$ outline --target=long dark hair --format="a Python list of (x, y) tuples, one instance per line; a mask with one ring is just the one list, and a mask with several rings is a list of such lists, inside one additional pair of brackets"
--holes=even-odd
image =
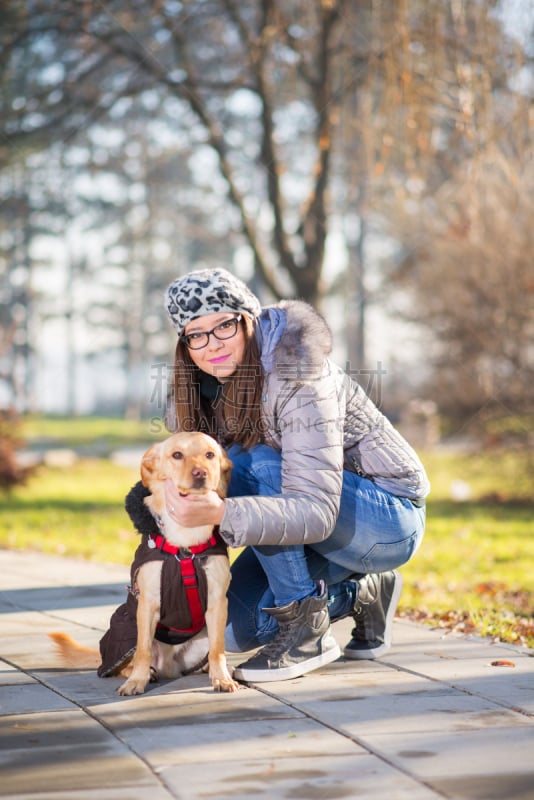
[[(244, 314), (240, 323), (244, 327), (245, 345), (243, 360), (232, 376), (220, 385), (200, 370), (191, 359), (188, 348), (179, 338), (176, 346), (174, 368), (170, 396), (176, 415), (176, 430), (202, 431), (212, 436), (226, 446), (238, 444), (247, 449), (264, 440), (261, 413), (261, 401), (264, 377), (253, 321)], [(207, 397), (205, 390), (201, 395), (201, 385), (210, 385), (219, 388), (212, 398)]]

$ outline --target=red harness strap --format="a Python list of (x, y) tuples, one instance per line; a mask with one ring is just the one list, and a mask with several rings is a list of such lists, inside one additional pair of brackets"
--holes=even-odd
[(180, 564), (183, 583), (185, 589), (191, 616), (191, 627), (180, 632), (192, 633), (201, 630), (205, 623), (204, 611), (201, 604), (196, 575), (192, 557), (180, 560)]
[[(205, 623), (205, 617), (200, 597), (196, 573), (193, 561), (195, 556), (216, 545), (219, 539), (219, 534), (216, 528), (208, 541), (191, 547), (187, 549), (177, 547), (171, 544), (161, 535), (150, 535), (149, 538), (157, 548), (164, 552), (175, 556), (179, 563), (183, 584), (188, 602), (191, 619), (191, 627), (186, 629), (166, 628), (169, 630), (186, 634), (194, 634), (201, 630)], [(158, 622), (158, 627), (162, 627)]]
[(181, 552), (183, 554), (182, 558), (190, 558), (189, 553), (193, 555), (199, 554), (216, 545), (219, 539), (219, 534), (216, 528), (209, 540), (198, 545), (194, 545), (187, 549), (175, 546), (171, 544), (160, 534), (155, 535), (149, 535), (149, 539), (154, 543), (154, 546), (162, 551), (179, 557)]

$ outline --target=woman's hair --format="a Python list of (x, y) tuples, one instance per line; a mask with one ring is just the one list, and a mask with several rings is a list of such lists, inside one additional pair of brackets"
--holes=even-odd
[(221, 386), (220, 392), (211, 400), (200, 393), (201, 382), (210, 383), (210, 378), (195, 365), (184, 342), (179, 338), (176, 346), (172, 395), (176, 417), (176, 430), (201, 431), (214, 437), (226, 446), (238, 444), (247, 449), (262, 441), (261, 399), (264, 375), (254, 328), (254, 322), (244, 314), (240, 324), (244, 327), (245, 345), (243, 360), (234, 373)]

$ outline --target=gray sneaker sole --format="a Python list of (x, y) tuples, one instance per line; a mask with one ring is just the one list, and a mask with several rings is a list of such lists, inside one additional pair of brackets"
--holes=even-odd
[(233, 670), (233, 679), (253, 683), (270, 682), (295, 678), (303, 675), (320, 667), (328, 664), (337, 659), (342, 654), (339, 647), (336, 643), (336, 646), (321, 654), (313, 658), (301, 663), (278, 669), (266, 669), (262, 670), (242, 668), (238, 667)]

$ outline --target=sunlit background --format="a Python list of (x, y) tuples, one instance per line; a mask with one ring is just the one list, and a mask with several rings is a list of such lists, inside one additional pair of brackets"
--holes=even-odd
[(437, 0), (396, 3), (320, 0), (279, 3), (161, 0), (96, 4), (29, 1), (4, 3), (2, 27), (2, 138), (0, 142), (0, 404), (18, 411), (73, 415), (101, 414), (145, 418), (161, 414), (162, 376), (173, 355), (174, 337), (163, 311), (163, 289), (176, 276), (196, 267), (223, 265), (247, 281), (265, 303), (299, 296), (321, 309), (335, 331), (335, 357), (371, 388), (382, 406), (397, 419), (415, 399), (415, 415), (438, 414), (447, 433), (486, 430), (504, 418), (527, 420), (532, 413), (533, 329), (533, 166), (531, 148), (534, 10), (529, 0), (476, 1)]
[(400, 614), (444, 628), (534, 647), (533, 570), (534, 386), (534, 161), (532, 157), (534, 10), (531, 0), (151, 0), (68, 0), (5, 0), (1, 9), (0, 211), (0, 546), (128, 564), (136, 538), (123, 507), (124, 495), (139, 475), (139, 457), (149, 442), (166, 436), (161, 419), (176, 337), (162, 309), (165, 286), (178, 275), (204, 266), (224, 266), (246, 281), (265, 305), (293, 297), (304, 299), (323, 312), (335, 334), (334, 356), (373, 397), (421, 454), (432, 483), (425, 540), (415, 559), (405, 566)]

